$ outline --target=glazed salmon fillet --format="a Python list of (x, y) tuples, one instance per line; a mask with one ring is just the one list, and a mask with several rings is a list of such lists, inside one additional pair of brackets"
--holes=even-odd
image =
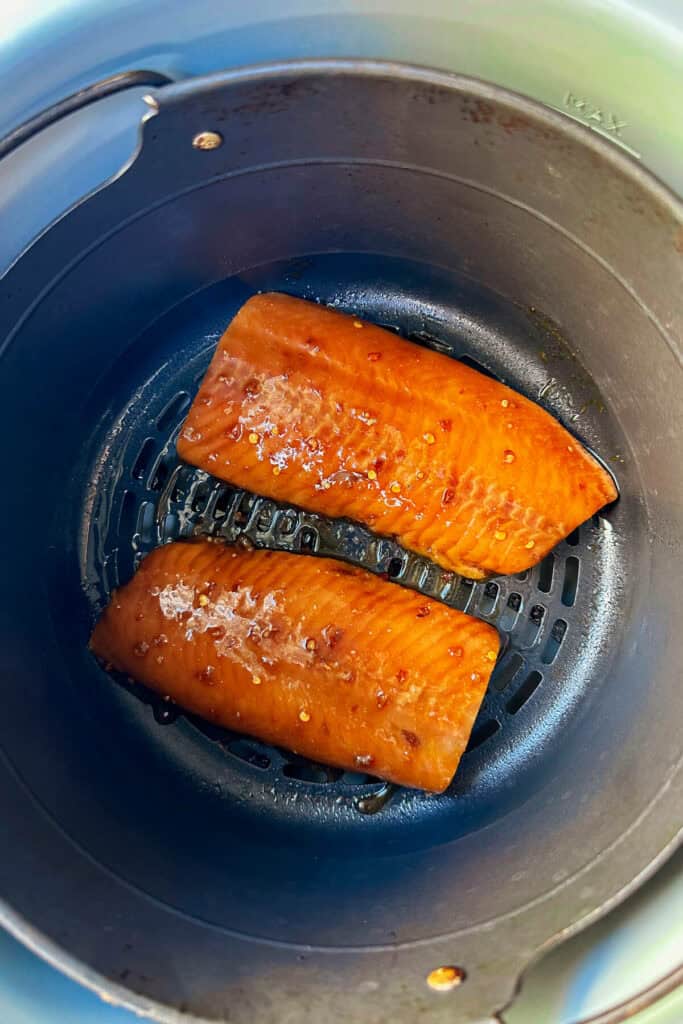
[(448, 787), (465, 748), (499, 650), (498, 634), (492, 626), (363, 571), (333, 560), (262, 550), (243, 551), (203, 541), (163, 545), (146, 557), (134, 578), (114, 595), (92, 634), (91, 650), (105, 662), (210, 721), (290, 749), (318, 761), (379, 776), (405, 785), (437, 792)]
[(321, 306), (282, 294), (262, 294), (251, 298), (239, 311), (222, 337), (177, 443), (180, 457), (219, 478), (271, 498), (334, 517), (347, 517), (364, 523), (380, 534), (393, 535), (406, 547), (472, 579), (519, 572), (536, 563), (563, 537), (618, 495), (611, 476), (576, 439), (539, 406), (501, 384), (451, 358), (411, 343), (381, 328)]

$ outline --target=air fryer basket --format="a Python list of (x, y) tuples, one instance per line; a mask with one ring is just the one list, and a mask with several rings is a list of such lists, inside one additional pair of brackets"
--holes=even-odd
[[(681, 824), (680, 588), (682, 495), (681, 363), (683, 216), (675, 199), (637, 166), (584, 129), (515, 95), (473, 80), (408, 67), (348, 61), (300, 63), (248, 70), (161, 88), (150, 99), (138, 153), (127, 170), (57, 222), (19, 259), (0, 284), (1, 399), (5, 422), (2, 554), (4, 564), (0, 810), (6, 830), (0, 876), (3, 924), (86, 983), (163, 1021), (179, 1011), (216, 1021), (297, 1022), (480, 1021), (505, 1007), (524, 968), (539, 950), (619, 900), (674, 847)], [(257, 289), (285, 290), (357, 313), (475, 365), (542, 403), (606, 461), (621, 484), (620, 502), (578, 530), (530, 573), (476, 584), (451, 575), (348, 522), (334, 522), (233, 489), (177, 462), (174, 439), (220, 333), (241, 303)], [(162, 541), (200, 533), (304, 553), (334, 553), (489, 620), (501, 630), (505, 647), (457, 778), (443, 797), (390, 789), (364, 775), (337, 772), (183, 716), (124, 679), (115, 685), (86, 651), (92, 620), (145, 552)], [(431, 991), (424, 979), (439, 964), (461, 967), (465, 981), (448, 994)], [(218, 132), (216, 149), (197, 146), (199, 132)]]

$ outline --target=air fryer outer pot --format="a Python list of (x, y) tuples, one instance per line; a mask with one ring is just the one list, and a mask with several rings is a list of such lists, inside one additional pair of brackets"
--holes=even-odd
[[(234, 72), (159, 90), (136, 158), (126, 172), (51, 227), (2, 281), (2, 408), (16, 432), (4, 449), (2, 665), (6, 709), (0, 724), (0, 800), (6, 836), (0, 874), (4, 924), (71, 974), (122, 1002), (170, 1021), (178, 1010), (211, 1020), (312, 1021), (484, 1020), (510, 1000), (520, 973), (541, 948), (592, 919), (625, 895), (675, 847), (681, 823), (680, 639), (676, 601), (681, 558), (680, 297), (683, 227), (680, 204), (641, 168), (581, 127), (508, 92), (471, 80), (403, 66), (344, 61), (299, 63)], [(590, 648), (576, 650), (576, 669), (592, 679), (580, 707), (563, 703), (551, 744), (519, 753), (524, 737), (482, 769), (481, 801), (470, 800), (463, 829), (457, 800), (417, 809), (409, 800), (387, 836), (379, 816), (362, 833), (332, 819), (319, 829), (313, 805), (272, 830), (266, 804), (251, 813), (239, 788), (216, 795), (201, 750), (180, 765), (168, 763), (162, 744), (152, 751), (97, 715), (90, 688), (99, 685), (88, 657), (78, 527), (91, 496), (82, 448), (115, 409), (92, 404), (99, 380), (120, 363), (125, 349), (153, 320), (201, 289), (253, 267), (310, 253), (378, 253), (448, 269), (542, 316), (566, 339), (605, 402), (582, 412), (581, 433), (613, 438), (622, 498), (607, 522), (604, 567)], [(467, 981), (448, 997), (430, 992), (423, 980), (434, 966), (453, 963), (467, 970)], [(210, 153), (195, 150), (190, 140), (205, 128), (221, 132), (224, 145)]]

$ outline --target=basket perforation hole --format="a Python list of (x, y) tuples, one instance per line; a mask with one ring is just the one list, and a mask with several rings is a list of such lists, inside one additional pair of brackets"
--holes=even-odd
[(497, 602), (500, 590), (499, 586), (494, 582), (490, 581), (485, 584), (479, 606), (480, 610), (483, 615), (489, 615), (493, 612)]
[(549, 593), (552, 587), (554, 571), (554, 555), (551, 553), (544, 557), (539, 566), (539, 573), (537, 585), (538, 589), (543, 593)]
[(233, 515), (233, 521), (235, 526), (242, 527), (246, 525), (250, 518), (255, 501), (255, 496), (244, 492), (241, 496)]
[(159, 460), (154, 470), (153, 475), (148, 486), (150, 491), (161, 491), (164, 487), (169, 479), (170, 475), (170, 466), (168, 460), (162, 457)]
[(319, 543), (319, 537), (317, 531), (309, 527), (303, 527), (299, 532), (297, 538), (299, 551), (306, 553), (313, 553), (318, 549)]
[(161, 540), (166, 543), (177, 540), (180, 535), (180, 521), (178, 515), (174, 513), (169, 513), (164, 516), (163, 523), (161, 529)]
[(255, 525), (258, 532), (265, 533), (271, 528), (275, 512), (275, 506), (266, 502), (262, 507), (259, 512)]
[(140, 504), (138, 512), (137, 522), (136, 526), (141, 542), (146, 545), (152, 544), (155, 539), (156, 507), (154, 502), (149, 501), (145, 501)]
[(525, 570), (515, 575), (515, 578), (520, 582), (524, 582), (528, 579), (529, 575), (529, 571)]
[(181, 391), (176, 394), (167, 404), (159, 415), (156, 422), (156, 426), (159, 431), (164, 431), (169, 427), (174, 425), (190, 404), (190, 397), (187, 391)]
[(218, 491), (213, 510), (213, 515), (215, 520), (224, 520), (228, 515), (233, 497), (232, 493), (228, 488), (222, 487)]
[(562, 590), (561, 600), (563, 605), (567, 607), (572, 607), (575, 602), (578, 585), (579, 575), (579, 561), (577, 557), (573, 556), (569, 556), (566, 560), (565, 565), (565, 572)]
[(229, 742), (227, 746), (229, 753), (243, 761), (261, 770), (266, 770), (270, 768), (271, 762), (270, 758), (253, 744), (243, 739), (237, 739)]
[(132, 475), (133, 479), (138, 480), (142, 480), (146, 475), (152, 462), (156, 445), (154, 439), (148, 437), (144, 441), (133, 466)]
[(294, 533), (296, 526), (296, 517), (291, 513), (285, 513), (278, 517), (277, 527), (279, 534), (285, 537), (290, 536)]
[(538, 687), (543, 678), (540, 672), (533, 670), (528, 675), (520, 687), (513, 696), (507, 703), (506, 708), (508, 712), (513, 715), (517, 713), (521, 708), (531, 697)]
[(459, 581), (459, 585), (455, 594), (455, 598), (454, 602), (455, 606), (464, 611), (468, 609), (473, 602), (476, 592), (476, 588), (475, 581), (465, 577), (461, 577)]
[(172, 485), (169, 492), (169, 496), (168, 500), (172, 503), (178, 503), (182, 501), (185, 496), (185, 483), (182, 470), (183, 466), (177, 466), (173, 473), (172, 481)]
[(578, 527), (568, 535), (566, 539), (566, 543), (570, 546), (577, 546), (580, 542), (580, 528)]
[(552, 664), (558, 654), (568, 628), (567, 622), (562, 619), (557, 619), (553, 624), (543, 649), (541, 656), (541, 662), (546, 665)]
[(467, 752), (470, 752), (478, 748), (499, 731), (500, 725), (498, 721), (494, 719), (489, 719), (474, 728), (467, 747)]
[(402, 574), (405, 568), (406, 560), (400, 557), (392, 557), (389, 561), (387, 568), (387, 573), (390, 579), (398, 579)]
[(523, 633), (521, 640), (521, 646), (526, 647), (530, 647), (534, 645), (539, 637), (542, 624), (546, 614), (546, 610), (544, 605), (536, 604), (531, 607), (526, 625), (524, 626)]
[(313, 761), (294, 762), (290, 761), (284, 765), (282, 772), (285, 777), (302, 781), (324, 785), (338, 781), (344, 774), (342, 770), (329, 766), (319, 765)]
[(192, 497), (191, 507), (193, 512), (200, 514), (205, 511), (210, 492), (210, 487), (208, 483), (202, 481), (196, 488)]
[(119, 516), (118, 531), (125, 536), (130, 537), (136, 532), (137, 522), (137, 498), (135, 493), (130, 490), (125, 490), (123, 496)]
[(493, 688), (499, 692), (505, 690), (518, 674), (524, 666), (524, 659), (516, 652), (512, 652), (507, 658), (500, 662), (494, 671), (491, 682)]

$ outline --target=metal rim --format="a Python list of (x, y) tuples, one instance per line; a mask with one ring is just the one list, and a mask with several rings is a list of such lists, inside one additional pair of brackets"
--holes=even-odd
[[(317, 61), (295, 61), (272, 65), (261, 65), (216, 76), (208, 76), (204, 81), (224, 81), (233, 77), (243, 80), (284, 69), (305, 72), (334, 71), (341, 73), (362, 75), (371, 72), (389, 72), (399, 77), (439, 83), (451, 87), (473, 87), (484, 97), (498, 98), (502, 95), (515, 100), (521, 108), (538, 117), (539, 113), (556, 125), (561, 124), (565, 133), (573, 134), (583, 146), (596, 152), (669, 207), (677, 218), (683, 220), (681, 203), (671, 190), (629, 156), (608, 145), (586, 127), (537, 103), (510, 91), (467, 77), (389, 62), (321, 60)], [(114, 993), (117, 1002), (131, 1009), (157, 1015), (159, 1020), (178, 1020), (176, 1013), (161, 1005), (137, 999), (131, 1000), (128, 991), (112, 983), (48, 942), (5, 906), (2, 911), (2, 921), (9, 931), (49, 962), (100, 995)], [(673, 990), (683, 978), (683, 965), (641, 993), (604, 1013), (584, 1020), (580, 1024), (617, 1024)], [(679, 844), (675, 838), (629, 885), (602, 906), (595, 909), (587, 918), (566, 930), (546, 944), (544, 951), (580, 930), (626, 897), (659, 867), (662, 862)], [(186, 87), (196, 87), (197, 80), (192, 80)], [(184, 86), (176, 86), (177, 94), (183, 92)]]

